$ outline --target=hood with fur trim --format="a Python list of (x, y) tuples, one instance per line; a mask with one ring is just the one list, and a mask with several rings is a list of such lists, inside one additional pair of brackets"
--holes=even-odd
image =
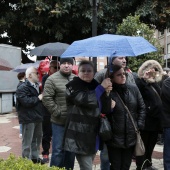
[[(163, 70), (160, 64), (155, 60), (148, 60), (144, 62), (140, 67), (138, 71), (138, 74), (139, 78), (144, 78), (146, 82), (151, 83), (153, 83), (158, 82), (162, 80)], [(147, 78), (145, 78), (143, 77), (146, 71), (149, 71), (151, 69), (155, 69), (155, 75), (151, 77)]]

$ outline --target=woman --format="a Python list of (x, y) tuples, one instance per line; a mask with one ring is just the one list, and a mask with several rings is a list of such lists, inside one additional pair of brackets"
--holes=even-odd
[(67, 124), (65, 137), (64, 144), (64, 149), (71, 152), (75, 153), (81, 170), (92, 170), (92, 165), (93, 159), (97, 150), (97, 146), (98, 142), (97, 137), (99, 127), (100, 113), (98, 104), (97, 99), (97, 95), (102, 94), (110, 85), (110, 89), (112, 89), (111, 82), (109, 78), (105, 79), (100, 86), (94, 78), (94, 67), (91, 61), (85, 61), (80, 62), (78, 69), (78, 77), (76, 77), (66, 85), (66, 97), (68, 108), (69, 116)]
[(140, 77), (136, 79), (136, 83), (140, 91), (146, 106), (146, 111), (145, 126), (143, 130), (141, 132), (141, 136), (145, 146), (145, 154), (144, 156), (136, 157), (136, 160), (137, 170), (145, 169), (150, 170), (157, 170), (157, 168), (153, 167), (152, 164), (152, 159), (151, 159), (154, 148), (157, 141), (158, 135), (158, 134), (161, 130), (161, 126), (160, 121), (161, 117), (160, 117), (162, 110), (162, 103), (161, 99), (159, 95), (161, 90), (159, 85), (157, 84), (162, 80), (163, 70), (161, 66), (157, 61), (153, 60), (146, 60), (141, 66), (138, 71), (138, 77)]
[[(111, 75), (112, 87), (113, 88), (108, 97), (108, 94), (103, 94), (101, 98), (102, 106), (102, 113), (106, 114), (111, 124), (113, 135), (112, 139), (106, 142), (106, 143), (108, 150), (110, 165), (110, 169), (113, 170), (129, 170), (131, 163), (132, 156), (134, 151), (134, 147), (136, 142), (136, 135), (134, 127), (126, 109), (125, 108), (122, 102), (122, 100), (129, 110), (139, 130), (143, 129), (144, 125), (145, 113), (145, 106), (141, 95), (136, 85), (130, 83), (126, 84), (126, 74), (124, 70), (121, 66), (117, 65), (112, 66), (113, 71)], [(111, 106), (111, 100), (115, 101), (116, 104), (114, 108), (109, 106)]]

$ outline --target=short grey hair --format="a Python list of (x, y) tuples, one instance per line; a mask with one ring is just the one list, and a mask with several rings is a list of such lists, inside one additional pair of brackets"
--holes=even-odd
[(35, 67), (32, 66), (28, 68), (27, 69), (25, 73), (26, 74), (26, 78), (29, 78), (29, 76), (31, 73), (32, 72), (36, 69), (37, 70)]

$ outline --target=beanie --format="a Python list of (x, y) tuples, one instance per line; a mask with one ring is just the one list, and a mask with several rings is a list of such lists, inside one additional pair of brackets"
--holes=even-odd
[(60, 61), (60, 65), (66, 62), (71, 63), (73, 66), (73, 58), (61, 58)]

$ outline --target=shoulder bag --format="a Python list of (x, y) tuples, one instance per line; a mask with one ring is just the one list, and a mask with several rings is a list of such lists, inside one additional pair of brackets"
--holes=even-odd
[(105, 116), (103, 117), (101, 117), (100, 120), (100, 124), (99, 135), (104, 142), (105, 142), (112, 139), (112, 131), (110, 123), (108, 120), (109, 119)]

